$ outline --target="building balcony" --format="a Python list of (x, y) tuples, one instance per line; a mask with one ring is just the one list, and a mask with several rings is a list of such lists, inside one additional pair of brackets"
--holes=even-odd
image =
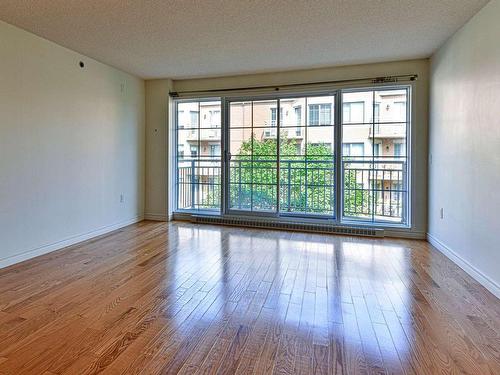
[[(291, 128), (283, 128), (285, 129), (281, 129), (281, 136), (286, 139), (300, 139), (298, 140), (304, 139), (305, 128), (297, 128), (299, 129)], [(263, 139), (275, 139), (277, 134), (277, 130), (276, 128), (273, 128), (269, 129), (264, 129), (262, 136)]]
[(214, 141), (212, 142), (220, 141), (221, 137), (221, 129), (217, 128), (218, 129), (199, 129), (201, 130), (196, 129), (188, 133), (186, 140), (189, 142), (208, 141)]
[(373, 138), (378, 139), (401, 139), (406, 137), (406, 127), (404, 123), (400, 124), (401, 123), (389, 123), (385, 124), (377, 124), (373, 125), (371, 132)]

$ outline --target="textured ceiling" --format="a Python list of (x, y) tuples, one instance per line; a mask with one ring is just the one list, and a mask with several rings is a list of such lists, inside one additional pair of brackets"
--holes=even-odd
[(0, 0), (0, 19), (81, 53), (144, 78), (180, 78), (250, 73), (428, 57), (451, 35), (489, 1), (485, 0), (158, 0)]

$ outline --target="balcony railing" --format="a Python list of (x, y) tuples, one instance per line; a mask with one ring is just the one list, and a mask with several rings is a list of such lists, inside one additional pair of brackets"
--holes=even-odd
[(363, 220), (380, 221), (403, 222), (406, 217), (407, 188), (406, 173), (406, 158), (396, 157), (355, 157), (351, 158), (345, 157), (343, 161), (344, 201), (344, 217)]
[(178, 160), (177, 186), (178, 190), (177, 194), (178, 198), (177, 207), (180, 210), (220, 210), (221, 192), (221, 162), (219, 159), (185, 160)]
[[(406, 161), (395, 158), (349, 158), (345, 157), (343, 161), (343, 217), (359, 220), (403, 222), (406, 215), (407, 190), (406, 185)], [(296, 214), (333, 216), (335, 212), (335, 164), (333, 158), (319, 160), (315, 156), (313, 160), (296, 157), (279, 161), (279, 210), (281, 214)], [(278, 162), (269, 158), (246, 158), (230, 160), (229, 187), (229, 203), (231, 209), (251, 211), (277, 211)], [(179, 160), (178, 169), (178, 210), (220, 210), (222, 180), (221, 175), (221, 161), (217, 159), (206, 159), (202, 160)]]

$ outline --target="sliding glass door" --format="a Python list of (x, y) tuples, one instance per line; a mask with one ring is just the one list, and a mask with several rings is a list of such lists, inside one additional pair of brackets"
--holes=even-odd
[(175, 186), (177, 211), (219, 214), (314, 218), (346, 223), (375, 223), (395, 225), (408, 225), (409, 209), (409, 164), (410, 86), (366, 89), (342, 89), (329, 94), (283, 95), (256, 97), (179, 100), (176, 104), (175, 138), (177, 143)]
[(335, 214), (335, 131), (334, 127), (335, 119), (335, 96), (311, 96), (309, 97), (285, 98), (280, 100), (281, 115), (279, 124), (280, 142), (279, 156), (280, 172), (279, 188), (280, 194), (280, 215), (323, 216), (333, 218)]
[(278, 210), (278, 168), (279, 100), (244, 101), (229, 101), (228, 138), (226, 161), (228, 168), (228, 210), (234, 213), (240, 211), (264, 214), (276, 214)]
[(228, 145), (227, 162), (229, 167), (228, 178), (228, 210), (233, 214), (241, 211), (272, 215), (306, 215), (335, 217), (335, 145), (334, 140), (335, 96), (285, 97), (274, 99), (243, 101), (228, 101)]

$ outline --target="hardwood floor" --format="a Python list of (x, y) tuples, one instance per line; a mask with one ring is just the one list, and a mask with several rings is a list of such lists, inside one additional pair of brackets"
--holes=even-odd
[(174, 223), (158, 223), (145, 221), (90, 241), (0, 270), (0, 374), (220, 374), (500, 374), (500, 301), (424, 241), (360, 238)]

